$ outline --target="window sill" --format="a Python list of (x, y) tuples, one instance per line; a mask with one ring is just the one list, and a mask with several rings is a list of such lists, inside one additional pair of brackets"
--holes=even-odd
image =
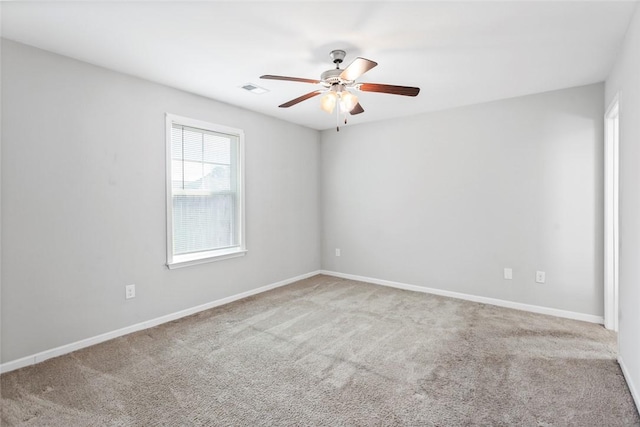
[(200, 253), (196, 254), (175, 256), (171, 262), (167, 263), (167, 267), (170, 269), (174, 269), (179, 268), (206, 263), (244, 256), (248, 251), (245, 249), (234, 248), (222, 251), (214, 251), (206, 253)]

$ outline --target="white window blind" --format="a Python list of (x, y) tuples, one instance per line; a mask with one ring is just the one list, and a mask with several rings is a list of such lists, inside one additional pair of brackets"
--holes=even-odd
[(168, 267), (193, 264), (225, 257), (241, 255), (245, 252), (243, 230), (242, 163), (242, 151), (243, 135), (242, 131), (184, 118), (168, 115), (168, 202)]

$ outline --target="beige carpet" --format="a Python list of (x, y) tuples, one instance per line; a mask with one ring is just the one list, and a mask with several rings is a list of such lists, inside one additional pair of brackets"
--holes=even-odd
[(447, 426), (465, 425), (570, 426), (640, 426), (640, 419), (615, 358), (615, 336), (602, 326), (318, 275), (307, 280), (135, 334), (123, 337), (24, 369), (1, 375), (2, 426), (220, 426), (296, 425), (367, 426), (372, 425)]

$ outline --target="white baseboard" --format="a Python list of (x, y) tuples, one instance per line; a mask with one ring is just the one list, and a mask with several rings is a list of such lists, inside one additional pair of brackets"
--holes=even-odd
[[(287, 279), (238, 294), (136, 324), (123, 328), (61, 346), (8, 362), (0, 364), (0, 374), (31, 365), (112, 339), (162, 324), (212, 308), (273, 289), (320, 274), (365, 282), (402, 289), (438, 295), (510, 308), (601, 324), (605, 323), (603, 317), (526, 304), (472, 295), (373, 278), (324, 270), (319, 270)], [(638, 394), (631, 390), (637, 405), (638, 402)]]
[(622, 357), (618, 354), (618, 362), (620, 366), (627, 384), (636, 406), (637, 410), (640, 411), (640, 394), (627, 370), (626, 366), (623, 361)]
[(391, 281), (361, 276), (330, 271), (322, 270), (319, 273), (331, 276), (360, 281), (391, 287), (407, 290), (443, 296), (487, 304), (508, 308), (566, 318), (600, 324), (604, 324), (604, 318), (599, 316), (568, 311), (557, 309), (515, 302), (479, 296), (437, 289)]
[(226, 304), (254, 295), (274, 289), (301, 280), (320, 274), (320, 271), (314, 271), (244, 292), (197, 306), (156, 318), (96, 336), (88, 338), (28, 356), (15, 360), (0, 364), (0, 373), (4, 373), (24, 367), (36, 364), (51, 358), (56, 357), (109, 340), (175, 320), (212, 308)]

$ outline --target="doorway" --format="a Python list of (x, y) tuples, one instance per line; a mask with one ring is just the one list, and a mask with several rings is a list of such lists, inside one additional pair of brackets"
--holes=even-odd
[(604, 268), (605, 290), (604, 299), (605, 303), (604, 312), (605, 328), (618, 332), (618, 304), (619, 298), (618, 293), (619, 239), (619, 102), (618, 95), (616, 95), (605, 114), (604, 180), (605, 190), (604, 194), (605, 200), (605, 213), (604, 217), (605, 225), (605, 258)]

